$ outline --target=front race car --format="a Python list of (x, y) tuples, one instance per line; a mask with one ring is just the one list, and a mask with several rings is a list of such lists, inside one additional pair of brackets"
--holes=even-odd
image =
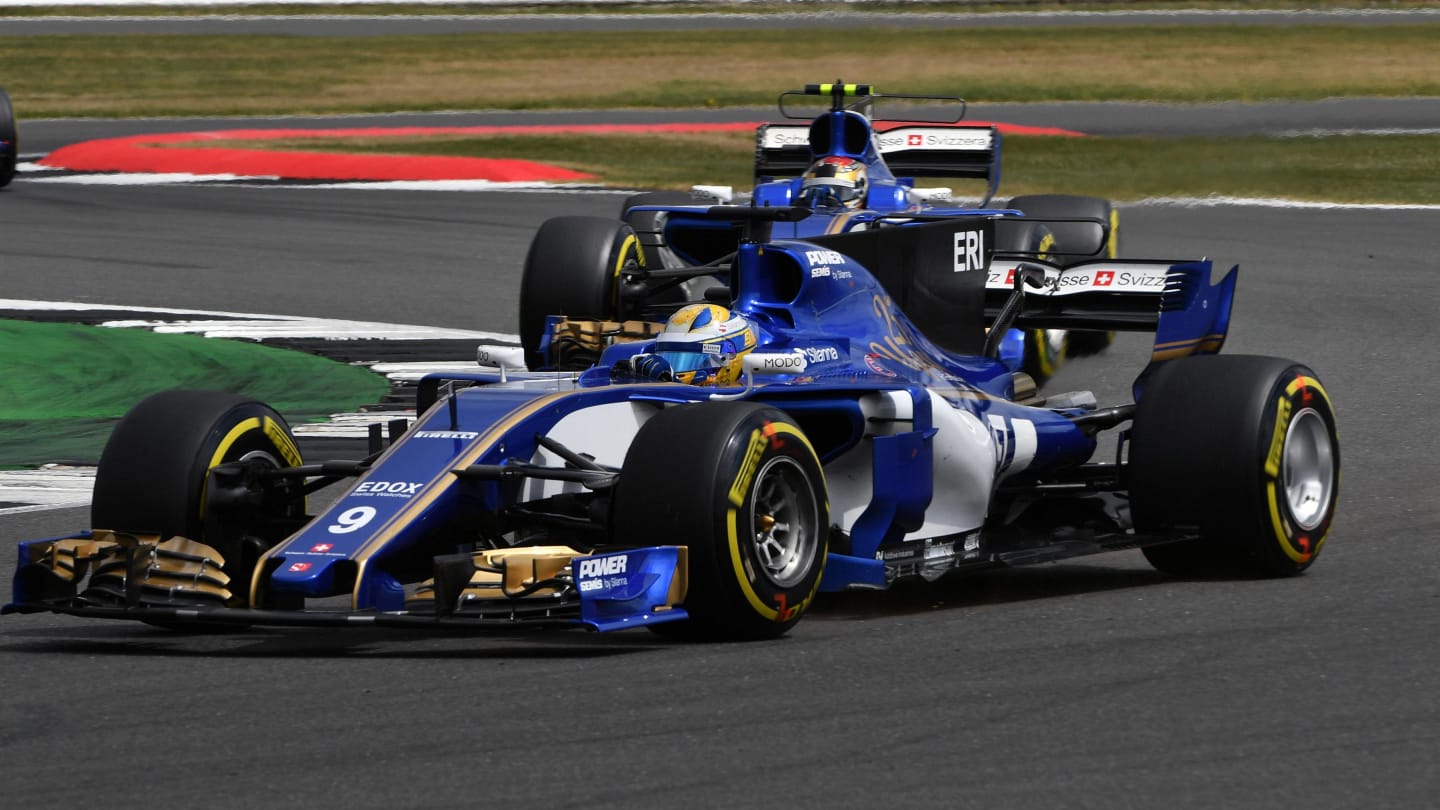
[[(1319, 377), (1302, 365), (1276, 358), (1215, 356), (1225, 340), (1238, 271), (1213, 279), (1209, 262), (1096, 261), (1063, 266), (1022, 254), (994, 257), (994, 231), (1007, 219), (946, 217), (908, 227), (803, 240), (758, 238), (767, 223), (808, 216), (805, 209), (718, 206), (703, 213), (744, 231), (728, 274), (728, 319), (714, 322), (748, 336), (733, 358), (741, 377), (708, 386), (652, 373), (660, 339), (612, 340), (584, 372), (531, 372), (500, 352), (480, 351), (491, 370), (426, 377), (418, 389), (415, 421), (374, 427), (367, 457), (306, 464), (281, 416), (261, 403), (228, 393), (172, 390), (142, 401), (116, 427), (98, 465), (89, 532), (21, 544), (9, 614), (49, 611), (168, 625), (392, 625), (453, 628), (582, 627), (605, 631), (644, 626), (668, 635), (713, 639), (773, 639), (795, 626), (821, 591), (888, 587), (894, 581), (1139, 547), (1157, 567), (1176, 574), (1296, 575), (1314, 562), (1328, 535), (1338, 492), (1339, 456), (1334, 413)], [(1154, 331), (1156, 348), (1134, 385), (1136, 401), (1102, 407), (1089, 392), (1044, 393), (996, 357), (999, 338), (1016, 325)], [(1004, 261), (1013, 283), (993, 314), (988, 273)], [(916, 326), (910, 312), (929, 312), (952, 352)], [(1116, 429), (1115, 457), (1095, 460), (1099, 434)]]

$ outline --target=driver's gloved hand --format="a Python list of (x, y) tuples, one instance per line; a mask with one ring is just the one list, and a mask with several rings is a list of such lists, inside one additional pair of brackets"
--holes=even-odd
[(658, 354), (638, 354), (629, 359), (634, 376), (664, 382), (673, 381), (674, 377), (673, 370), (669, 362)]

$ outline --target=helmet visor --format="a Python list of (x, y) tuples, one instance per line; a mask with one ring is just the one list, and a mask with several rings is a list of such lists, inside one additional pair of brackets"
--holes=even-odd
[(717, 355), (709, 355), (695, 351), (679, 351), (661, 350), (656, 353), (669, 363), (673, 372), (678, 374), (712, 367), (719, 359)]
[(801, 200), (832, 201), (842, 203), (861, 198), (862, 192), (852, 181), (835, 178), (813, 178), (805, 181), (800, 196)]

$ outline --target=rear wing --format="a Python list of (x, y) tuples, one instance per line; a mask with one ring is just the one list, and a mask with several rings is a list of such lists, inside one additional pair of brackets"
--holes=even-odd
[[(1000, 174), (1001, 135), (997, 127), (985, 124), (916, 124), (882, 121), (873, 123), (875, 144), (886, 164), (896, 177), (946, 177), (987, 180), (987, 201), (998, 189)], [(812, 161), (809, 141), (809, 124), (772, 123), (759, 126), (756, 133), (755, 177), (758, 183), (772, 178), (800, 176)]]
[[(1226, 338), (1239, 266), (1233, 267), (1217, 282), (1212, 282), (1212, 263), (1207, 260), (1180, 262), (1169, 261), (1100, 259), (1062, 267), (1030, 259), (1018, 260), (1001, 257), (992, 261), (987, 274), (985, 305), (987, 324), (1005, 316), (1016, 328), (1119, 331), (1154, 331), (1156, 335), (1152, 360), (1157, 362), (1194, 354), (1211, 354), (1219, 352)], [(1012, 303), (1023, 287), (1017, 309)]]

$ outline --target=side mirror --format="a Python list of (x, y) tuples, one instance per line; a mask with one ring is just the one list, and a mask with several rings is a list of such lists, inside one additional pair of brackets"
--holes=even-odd
[(807, 359), (803, 352), (797, 351), (790, 353), (760, 353), (752, 352), (742, 357), (742, 371), (746, 374), (758, 376), (771, 376), (803, 373), (809, 365)]
[(701, 202), (710, 201), (726, 204), (734, 202), (734, 190), (732, 186), (709, 185), (694, 185), (691, 190), (692, 196)]
[(742, 372), (745, 382), (745, 388), (742, 392), (734, 394), (711, 394), (709, 399), (723, 401), (740, 399), (748, 395), (754, 390), (756, 377), (801, 374), (808, 368), (808, 362), (803, 352), (798, 349), (790, 353), (759, 353), (753, 352), (744, 356), (741, 364)]
[(524, 349), (519, 347), (481, 345), (477, 347), (476, 356), (477, 364), (483, 368), (490, 369), (521, 371), (528, 370), (524, 358)]

